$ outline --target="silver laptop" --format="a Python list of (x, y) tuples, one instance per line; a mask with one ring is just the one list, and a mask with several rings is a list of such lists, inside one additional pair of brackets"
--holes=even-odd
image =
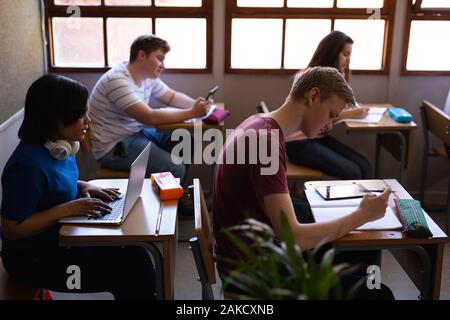
[(60, 223), (92, 224), (118, 225), (122, 224), (134, 206), (140, 196), (144, 182), (149, 155), (151, 145), (151, 141), (135, 160), (131, 166), (130, 175), (128, 181), (125, 197), (122, 194), (121, 198), (108, 204), (112, 209), (111, 213), (97, 218), (85, 215), (81, 216), (76, 216), (64, 218), (59, 220)]

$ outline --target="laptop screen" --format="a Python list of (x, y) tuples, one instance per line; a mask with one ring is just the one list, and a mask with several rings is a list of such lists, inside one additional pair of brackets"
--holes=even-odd
[(131, 166), (130, 175), (127, 188), (123, 214), (123, 219), (125, 219), (128, 214), (131, 210), (139, 197), (141, 193), (146, 172), (150, 149), (151, 141), (143, 150), (139, 156), (135, 160)]

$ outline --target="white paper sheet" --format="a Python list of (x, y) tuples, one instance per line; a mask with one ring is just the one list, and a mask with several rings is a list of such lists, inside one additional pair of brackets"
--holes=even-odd
[(365, 118), (361, 119), (343, 119), (335, 123), (336, 124), (343, 122), (367, 123), (371, 123), (376, 124), (382, 119), (384, 114), (388, 108), (375, 107), (371, 107), (368, 114)]
[[(389, 230), (402, 229), (402, 225), (390, 207), (388, 207), (384, 217), (378, 220), (371, 222), (367, 223), (356, 229), (357, 230), (363, 230), (367, 231), (372, 230)], [(325, 222), (339, 218), (343, 217), (350, 214), (355, 211), (356, 207), (330, 207), (326, 208), (312, 208), (313, 215), (316, 222)]]

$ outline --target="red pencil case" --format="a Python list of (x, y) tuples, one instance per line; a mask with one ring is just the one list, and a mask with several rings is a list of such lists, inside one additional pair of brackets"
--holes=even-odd
[(230, 116), (230, 112), (227, 110), (221, 109), (217, 109), (213, 111), (207, 118), (203, 119), (203, 122), (207, 124), (211, 124), (216, 125), (220, 123)]

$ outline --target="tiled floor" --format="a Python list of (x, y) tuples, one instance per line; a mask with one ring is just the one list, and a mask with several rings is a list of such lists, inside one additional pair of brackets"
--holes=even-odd
[[(180, 221), (180, 242), (178, 247), (176, 260), (175, 289), (175, 299), (180, 300), (194, 300), (201, 299), (201, 288), (200, 284), (197, 280), (197, 273), (192, 254), (189, 248), (189, 243), (182, 241), (188, 239), (193, 232), (192, 226), (193, 220)], [(384, 250), (381, 269), (383, 283), (389, 286), (398, 300), (413, 300), (418, 299), (419, 292), (394, 258), (389, 252)], [(447, 244), (445, 250), (441, 291), (441, 299), (450, 300), (450, 274), (445, 271), (450, 270), (450, 244)], [(69, 294), (53, 293), (54, 299), (112, 299), (112, 295), (106, 293), (78, 295), (80, 294)], [(445, 215), (441, 213), (432, 215), (433, 219), (442, 227), (445, 227)], [(220, 283), (214, 287), (215, 297), (220, 299)]]

